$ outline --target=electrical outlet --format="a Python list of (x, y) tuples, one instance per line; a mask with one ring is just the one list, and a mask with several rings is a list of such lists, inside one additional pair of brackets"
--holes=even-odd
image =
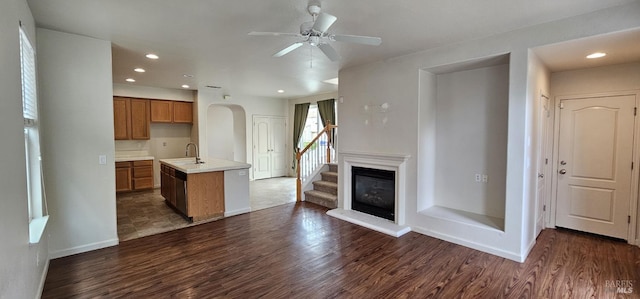
[(481, 180), (481, 175), (479, 174), (475, 174), (475, 180), (476, 182), (480, 182)]
[(482, 177), (482, 182), (487, 183), (488, 181), (488, 176), (487, 174), (483, 174)]
[(165, 147), (167, 146), (167, 142), (165, 141), (166, 142), (162, 142), (162, 146)]
[(106, 155), (99, 155), (99, 163), (100, 165), (104, 165), (107, 164), (107, 160)]

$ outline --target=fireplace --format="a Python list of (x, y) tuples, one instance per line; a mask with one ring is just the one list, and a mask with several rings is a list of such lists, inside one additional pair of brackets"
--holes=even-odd
[(327, 211), (328, 215), (396, 237), (402, 236), (411, 230), (410, 226), (405, 225), (407, 161), (411, 156), (402, 154), (351, 152), (341, 151), (338, 156), (341, 161), (340, 173), (343, 179), (340, 190), (338, 208)]
[(395, 202), (396, 198), (395, 185), (395, 171), (352, 166), (352, 175), (351, 184), (352, 182), (351, 209), (393, 221), (395, 221)]

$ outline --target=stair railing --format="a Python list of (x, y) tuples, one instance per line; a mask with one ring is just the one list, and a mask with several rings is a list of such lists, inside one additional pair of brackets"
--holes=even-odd
[(301, 150), (297, 147), (296, 152), (296, 200), (301, 202), (302, 186), (302, 182), (306, 180), (313, 172), (317, 167), (325, 163), (330, 163), (335, 162), (335, 150), (333, 146), (332, 135), (333, 130), (339, 126), (333, 125), (328, 121), (324, 128), (324, 129), (320, 131), (314, 139)]

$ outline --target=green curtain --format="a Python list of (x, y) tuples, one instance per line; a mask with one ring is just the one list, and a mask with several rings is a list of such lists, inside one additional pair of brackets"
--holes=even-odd
[(308, 103), (304, 103), (302, 104), (296, 104), (294, 112), (293, 135), (293, 147), (294, 151), (293, 164), (292, 169), (295, 169), (296, 163), (296, 158), (297, 146), (302, 135), (305, 125), (307, 117), (310, 104)]
[[(324, 127), (328, 121), (330, 121), (332, 125), (336, 125), (335, 101), (336, 99), (329, 99), (317, 102), (318, 110)], [(332, 129), (331, 136), (331, 143), (333, 143), (334, 137), (334, 133)]]

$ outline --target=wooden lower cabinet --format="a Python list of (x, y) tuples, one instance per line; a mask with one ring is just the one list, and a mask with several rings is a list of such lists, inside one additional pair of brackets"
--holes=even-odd
[(187, 192), (188, 196), (187, 201), (188, 215), (196, 221), (214, 217), (219, 217), (224, 215), (224, 171), (218, 171), (214, 172), (206, 172), (202, 173), (188, 174), (187, 179)]
[[(161, 193), (165, 200), (169, 204), (179, 212), (195, 221), (224, 216), (224, 171), (198, 173), (186, 174), (186, 190), (182, 187), (183, 181), (178, 177), (184, 177), (184, 175), (178, 175), (179, 171), (169, 166), (161, 164)], [(183, 206), (182, 200), (186, 201), (186, 210)], [(182, 194), (178, 193), (185, 192)]]
[(132, 178), (131, 171), (130, 162), (116, 162), (116, 168), (115, 172), (116, 176), (116, 192), (123, 192), (132, 190)]
[(153, 189), (154, 185), (153, 168), (153, 160), (144, 160), (140, 161), (136, 161), (116, 162), (116, 192), (136, 191), (141, 190)]

